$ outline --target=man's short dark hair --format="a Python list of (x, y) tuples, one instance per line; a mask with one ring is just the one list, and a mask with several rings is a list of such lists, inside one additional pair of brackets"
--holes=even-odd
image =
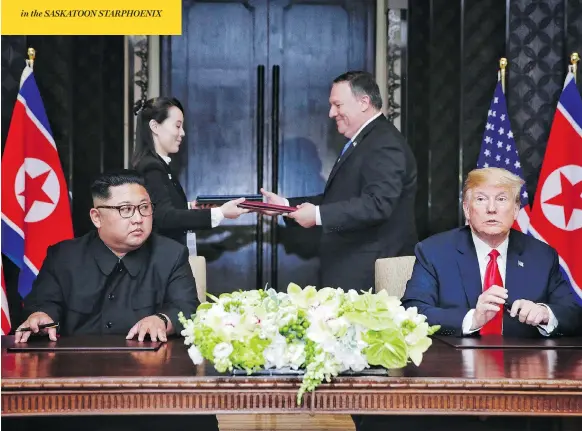
[(124, 169), (116, 171), (104, 173), (94, 180), (91, 186), (91, 190), (92, 198), (106, 200), (111, 197), (111, 192), (109, 188), (129, 184), (136, 184), (146, 188), (144, 178), (135, 170)]
[(381, 110), (382, 106), (382, 100), (379, 88), (372, 74), (364, 71), (349, 71), (334, 79), (333, 83), (348, 82), (354, 96), (359, 97), (366, 95), (369, 97), (372, 105), (376, 110)]

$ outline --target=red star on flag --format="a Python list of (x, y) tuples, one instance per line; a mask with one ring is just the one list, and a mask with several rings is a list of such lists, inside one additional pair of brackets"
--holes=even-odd
[(54, 204), (51, 198), (47, 195), (43, 189), (45, 183), (47, 178), (52, 171), (49, 170), (35, 177), (30, 176), (26, 171), (25, 176), (26, 174), (25, 183), (25, 187), (24, 191), (20, 193), (20, 196), (24, 196), (25, 200), (25, 211), (28, 212), (30, 208), (36, 201), (49, 203)]
[(575, 208), (582, 210), (582, 180), (574, 184), (560, 171), (561, 194), (554, 196), (543, 203), (562, 206), (564, 210), (566, 227), (568, 224)]

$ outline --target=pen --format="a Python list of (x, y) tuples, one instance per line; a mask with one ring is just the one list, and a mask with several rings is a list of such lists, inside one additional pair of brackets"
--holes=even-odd
[[(40, 329), (57, 328), (59, 325), (59, 323), (51, 322), (53, 323), (42, 324), (38, 325), (39, 330)], [(30, 332), (32, 328), (28, 327), (17, 328), (16, 332)]]

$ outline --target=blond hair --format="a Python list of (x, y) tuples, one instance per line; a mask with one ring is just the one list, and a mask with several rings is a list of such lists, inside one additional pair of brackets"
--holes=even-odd
[(473, 189), (485, 185), (492, 185), (498, 187), (502, 187), (510, 190), (514, 197), (516, 203), (520, 204), (520, 193), (521, 187), (524, 183), (523, 179), (507, 170), (502, 168), (489, 167), (485, 168), (475, 169), (469, 172), (465, 181), (463, 191), (463, 201), (466, 201), (468, 192)]

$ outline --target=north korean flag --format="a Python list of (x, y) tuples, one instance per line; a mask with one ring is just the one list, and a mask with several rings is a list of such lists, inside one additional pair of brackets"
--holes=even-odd
[(530, 233), (537, 238), (551, 245), (559, 254), (561, 267), (569, 278), (573, 289), (582, 303), (582, 104), (582, 100), (576, 86), (573, 73), (569, 73), (565, 81), (564, 88), (558, 103), (545, 154), (530, 220)]
[(72, 222), (68, 192), (58, 153), (35, 79), (32, 68), (27, 65), (22, 74), (19, 91), (13, 113), (4, 152), (1, 162), (2, 223), (2, 252), (20, 268), (18, 291), (23, 298), (28, 294), (44, 260), (49, 246), (73, 236)]

